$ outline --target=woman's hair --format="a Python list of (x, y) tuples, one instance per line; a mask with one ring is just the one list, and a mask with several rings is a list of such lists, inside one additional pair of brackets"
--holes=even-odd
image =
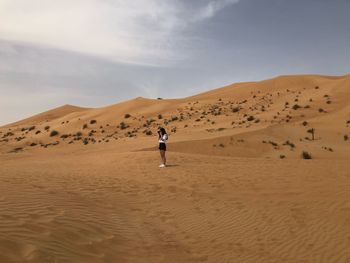
[(159, 129), (162, 135), (167, 134), (165, 129), (162, 127)]

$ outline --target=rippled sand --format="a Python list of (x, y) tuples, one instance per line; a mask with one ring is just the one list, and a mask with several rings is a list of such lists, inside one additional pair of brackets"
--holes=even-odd
[(158, 152), (105, 153), (58, 154), (53, 152), (32, 156), (19, 156), (1, 159), (0, 172), (0, 262), (245, 262), (350, 262), (350, 164), (345, 161), (318, 161), (245, 159), (174, 153), (169, 153), (170, 167), (163, 169), (157, 168)]

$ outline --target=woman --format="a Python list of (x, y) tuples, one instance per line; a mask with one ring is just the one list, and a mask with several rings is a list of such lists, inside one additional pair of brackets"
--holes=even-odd
[(165, 129), (164, 128), (160, 128), (158, 131), (159, 139), (159, 146), (160, 154), (162, 162), (162, 163), (159, 167), (163, 168), (166, 167), (166, 159), (165, 155), (166, 149), (166, 143), (168, 139), (168, 136)]

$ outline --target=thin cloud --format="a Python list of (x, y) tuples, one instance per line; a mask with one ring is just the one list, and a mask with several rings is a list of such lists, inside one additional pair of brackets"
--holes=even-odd
[(203, 20), (208, 19), (214, 16), (220, 11), (226, 7), (231, 5), (239, 3), (240, 0), (217, 0), (215, 1), (211, 1), (204, 7), (199, 10), (194, 19), (194, 21), (199, 21)]
[(173, 61), (185, 59), (187, 55), (186, 48), (190, 46), (191, 39), (182, 33), (189, 28), (195, 26), (195, 22), (211, 18), (221, 9), (231, 4), (238, 2), (237, 0), (225, 0), (205, 2), (194, 10), (189, 11), (188, 2), (171, 0), (135, 0), (131, 1), (115, 0), (62, 0), (58, 1), (36, 0), (0, 0), (0, 39), (25, 42), (94, 55), (121, 62), (140, 64), (163, 65)]

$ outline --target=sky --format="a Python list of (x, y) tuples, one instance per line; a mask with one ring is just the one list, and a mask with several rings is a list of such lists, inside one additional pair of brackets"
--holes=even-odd
[(305, 74), (345, 75), (350, 73), (350, 0), (149, 0), (0, 0), (0, 126), (65, 104), (71, 104), (86, 107), (101, 107), (137, 97), (158, 98), (172, 98), (185, 97), (236, 82), (262, 80), (280, 75)]

